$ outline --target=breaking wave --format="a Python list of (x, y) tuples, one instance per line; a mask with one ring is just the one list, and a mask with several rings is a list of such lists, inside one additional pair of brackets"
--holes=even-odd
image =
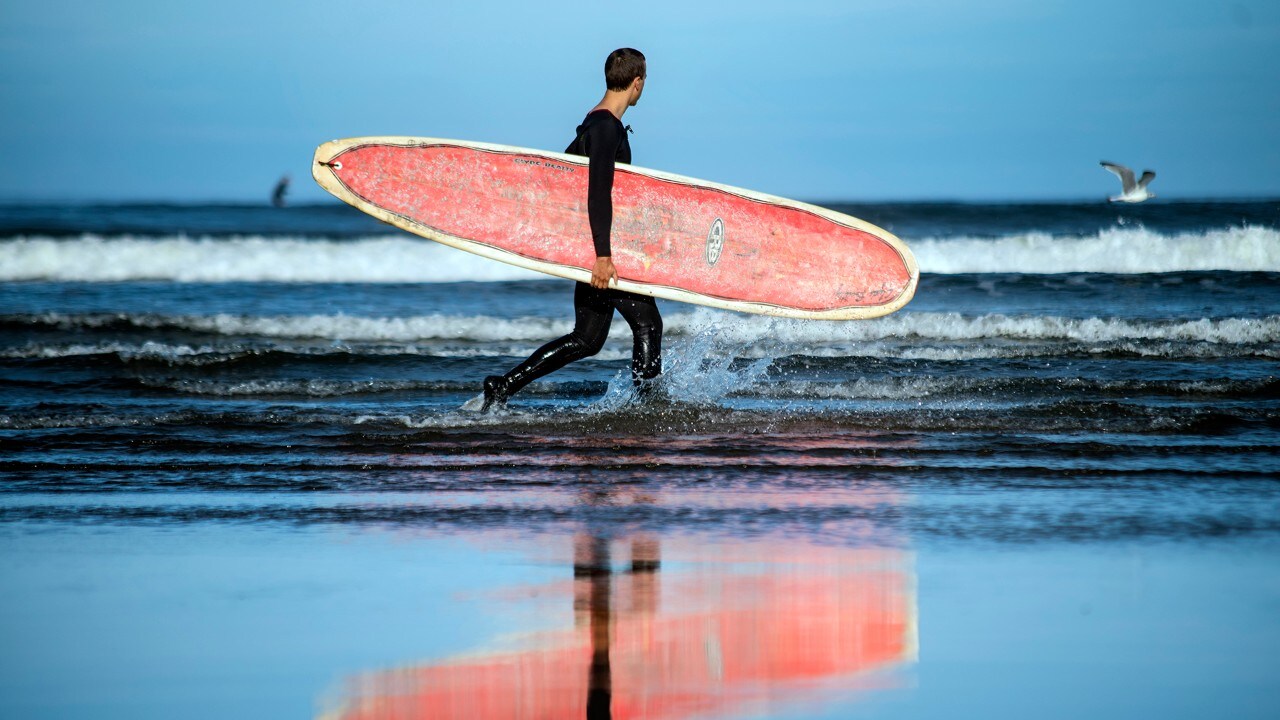
[(1026, 273), (1030, 274), (1085, 273), (1129, 274), (1195, 271), (1280, 271), (1280, 230), (1262, 227), (1238, 227), (1205, 232), (1164, 234), (1140, 228), (1108, 229), (1091, 236), (1064, 237), (1035, 232), (992, 239), (974, 238), (934, 238), (909, 241), (922, 272), (945, 274), (976, 273)]
[[(664, 318), (665, 334), (675, 343), (707, 341), (710, 354), (722, 359), (840, 358), (861, 357), (908, 360), (956, 361), (1084, 354), (1179, 358), (1280, 357), (1280, 316), (1208, 318), (1192, 320), (1149, 320), (1018, 315), (903, 312), (888, 317), (854, 323), (833, 323), (738, 315), (702, 308), (691, 312), (673, 313)], [(423, 356), (458, 358), (526, 355), (539, 345), (572, 329), (568, 320), (531, 317), (512, 319), (481, 315), (436, 315), (401, 317), (368, 317), (345, 315), (270, 316), (46, 313), (0, 316), (0, 327), (41, 334), (22, 344), (0, 348), (0, 358), (37, 361), (79, 357), (134, 362), (157, 362), (190, 367), (236, 362), (272, 364), (301, 356), (315, 358)], [(630, 357), (629, 328), (619, 321), (611, 328), (612, 343), (594, 359), (606, 361)], [(166, 335), (163, 341), (153, 339), (156, 332)]]
[[(1267, 344), (1280, 342), (1280, 315), (1168, 321), (1109, 318), (1069, 318), (1052, 316), (910, 312), (854, 323), (790, 320), (698, 309), (693, 312), (673, 313), (664, 318), (665, 331), (671, 335), (694, 334), (713, 327), (720, 343), (741, 345), (772, 341), (782, 346), (822, 345), (897, 339), (916, 339), (937, 341), (1010, 340), (1063, 340), (1085, 342), (1111, 342), (1129, 340), (1156, 340), (1229, 344)], [(35, 328), (116, 332), (170, 330), (225, 336), (365, 342), (407, 342), (443, 340), (474, 342), (540, 341), (571, 330), (569, 320), (534, 317), (508, 318), (483, 315), (433, 315), (402, 317), (369, 317), (349, 315), (244, 316), (240, 315), (72, 314), (47, 313), (43, 314), (0, 316), (0, 323)], [(625, 323), (615, 323), (610, 333), (620, 338), (629, 336)]]
[(64, 281), (97, 282), (143, 281), (207, 282), (390, 283), (417, 282), (496, 281), (535, 279), (545, 276), (502, 263), (494, 262), (429, 241), (400, 236), (373, 237), (351, 240), (251, 236), (226, 238), (173, 236), (165, 237), (84, 235), (78, 238), (26, 237), (0, 241), (0, 281)]
[[(108, 236), (88, 234), (73, 238), (34, 236), (0, 240), (0, 281), (50, 281), (111, 282), (128, 281), (321, 283), (482, 282), (536, 279), (544, 276), (404, 234), (341, 240), (304, 237), (268, 237)], [(1061, 236), (1032, 232), (996, 238), (964, 237), (904, 238), (915, 253), (924, 274), (1009, 273), (1046, 274), (1080, 272), (1128, 274), (1192, 271), (1243, 271), (1280, 272), (1280, 231), (1266, 227), (1247, 226), (1202, 232), (1164, 234), (1140, 228), (1114, 228), (1088, 236)]]

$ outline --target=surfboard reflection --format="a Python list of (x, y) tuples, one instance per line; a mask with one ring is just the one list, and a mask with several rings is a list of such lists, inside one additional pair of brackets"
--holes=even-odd
[(369, 673), (348, 682), (339, 710), (325, 717), (353, 720), (397, 718), (656, 718), (727, 717), (817, 694), (891, 685), (893, 676), (883, 671), (914, 661), (916, 644), (914, 585), (908, 554), (900, 550), (836, 548), (773, 538), (717, 544), (694, 538), (662, 540), (642, 533), (621, 537), (584, 533), (573, 538), (573, 582), (539, 589), (543, 596), (572, 593), (574, 628), (536, 634), (514, 649), (443, 660), (423, 666)]

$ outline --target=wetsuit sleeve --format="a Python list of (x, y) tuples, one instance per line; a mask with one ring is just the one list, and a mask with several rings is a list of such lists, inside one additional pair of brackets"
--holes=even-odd
[(589, 170), (588, 196), (587, 200), (589, 221), (597, 258), (611, 256), (611, 229), (613, 212), (612, 193), (616, 156), (621, 138), (617, 122), (594, 122), (587, 130)]

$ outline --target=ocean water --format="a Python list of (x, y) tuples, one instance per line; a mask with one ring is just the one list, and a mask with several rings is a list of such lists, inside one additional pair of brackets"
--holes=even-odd
[(828, 205), (895, 231), (915, 251), (922, 274), (915, 300), (889, 318), (841, 323), (771, 319), (660, 301), (666, 328), (661, 393), (642, 402), (629, 393), (630, 332), (619, 318), (602, 354), (542, 379), (490, 416), (464, 410), (485, 375), (502, 372), (571, 326), (572, 284), (483, 260), (399, 232), (344, 206), (126, 205), (0, 205), (0, 583), (0, 692), (3, 717), (611, 717), (1274, 717), (1280, 713), (1280, 572), (1280, 201), (1214, 202)]

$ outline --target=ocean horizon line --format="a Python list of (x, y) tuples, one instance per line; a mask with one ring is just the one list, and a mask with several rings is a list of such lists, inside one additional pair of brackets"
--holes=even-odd
[[(185, 199), (159, 198), (98, 198), (0, 197), (0, 207), (35, 207), (54, 206), (77, 207), (199, 208), (216, 207), (239, 208), (273, 208), (269, 199), (227, 198)], [(795, 199), (805, 203), (822, 207), (870, 205), (931, 206), (1063, 206), (1093, 204), (1129, 207), (1134, 206), (1108, 202), (1105, 196), (1092, 197), (992, 198), (957, 198), (953, 197), (865, 199), (853, 198)], [(1159, 205), (1252, 203), (1280, 202), (1280, 195), (1268, 196), (1165, 196), (1142, 203), (1146, 206)], [(339, 200), (320, 198), (287, 203), (281, 210), (316, 208), (321, 209), (347, 206)]]

